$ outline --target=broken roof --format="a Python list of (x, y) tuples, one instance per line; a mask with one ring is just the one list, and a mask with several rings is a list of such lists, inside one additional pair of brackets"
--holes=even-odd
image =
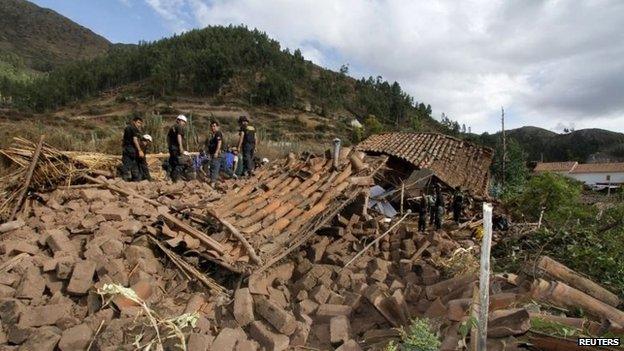
[(579, 164), (573, 169), (569, 172), (575, 174), (582, 173), (617, 173), (624, 172), (624, 163), (594, 163), (590, 164)]
[(358, 150), (385, 154), (403, 159), (418, 168), (424, 168), (432, 170), (437, 178), (451, 187), (459, 186), (472, 191), (478, 195), (486, 195), (489, 179), (489, 170), (493, 157), (492, 149), (480, 146), (471, 142), (438, 133), (415, 133), (397, 132), (372, 135), (357, 146)]
[(569, 172), (573, 170), (579, 163), (572, 161), (567, 162), (539, 162), (534, 169), (534, 172)]

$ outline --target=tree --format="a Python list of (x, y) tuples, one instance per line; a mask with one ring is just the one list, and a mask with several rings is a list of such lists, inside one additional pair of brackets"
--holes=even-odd
[(367, 135), (377, 134), (382, 132), (383, 130), (383, 126), (374, 115), (368, 115), (364, 121), (364, 127)]

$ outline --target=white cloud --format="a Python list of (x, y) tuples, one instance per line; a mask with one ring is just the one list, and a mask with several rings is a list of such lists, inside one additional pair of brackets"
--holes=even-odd
[(421, 1), (399, 0), (375, 1), (353, 0), (273, 0), (144, 0), (170, 24), (173, 30), (211, 25), (244, 24), (264, 31), (290, 49), (301, 48), (306, 58), (335, 70), (343, 63), (350, 63), (352, 76), (382, 75), (385, 79), (398, 81), (416, 100), (431, 104), (437, 117), (442, 112), (472, 127), (473, 131), (495, 131), (498, 127), (501, 104), (509, 111), (509, 127), (516, 127), (528, 124), (549, 128), (573, 123), (579, 128), (590, 126), (624, 131), (624, 45), (624, 2), (615, 0), (579, 1), (528, 1), (520, 0)]

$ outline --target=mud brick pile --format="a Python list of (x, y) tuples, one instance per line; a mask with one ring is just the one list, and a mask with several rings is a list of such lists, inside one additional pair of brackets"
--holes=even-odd
[[(194, 322), (181, 329), (186, 349), (192, 351), (319, 349), (324, 350), (378, 350), (400, 337), (398, 328), (409, 326), (412, 319), (426, 317), (438, 327), (443, 350), (460, 350), (469, 347), (472, 335), (460, 332), (474, 314), (479, 250), (476, 240), (452, 225), (438, 231), (417, 232), (413, 217), (406, 220), (358, 258), (350, 262), (366, 245), (394, 226), (374, 213), (344, 211), (330, 219), (308, 240), (277, 263), (238, 273), (203, 258), (197, 232), (226, 238), (229, 234), (213, 230), (195, 216), (173, 211), (178, 227), (163, 222), (163, 209), (193, 209), (224, 201), (224, 195), (197, 181), (172, 184), (165, 182), (113, 183), (144, 199), (99, 187), (60, 189), (31, 197), (19, 220), (3, 224), (0, 240), (0, 350), (135, 350), (158, 338), (145, 309), (146, 305), (162, 322), (186, 314), (195, 316)], [(517, 350), (529, 345), (552, 351), (571, 341), (532, 331), (531, 319), (538, 318), (583, 330), (591, 335), (622, 332), (624, 313), (619, 310), (620, 298), (547, 257), (542, 257), (524, 274), (498, 274), (491, 276), (488, 339), (488, 350)], [(99, 294), (109, 283), (131, 289), (145, 303), (145, 307), (122, 295), (106, 296)], [(164, 350), (183, 350), (177, 338), (168, 338), (160, 344)], [(158, 239), (174, 253), (177, 261), (155, 244)], [(581, 307), (587, 318), (566, 316)], [(229, 191), (239, 186), (231, 181), (223, 186)], [(163, 325), (157, 326), (161, 335), (166, 335)], [(202, 280), (187, 267), (191, 267), (206, 280)]]

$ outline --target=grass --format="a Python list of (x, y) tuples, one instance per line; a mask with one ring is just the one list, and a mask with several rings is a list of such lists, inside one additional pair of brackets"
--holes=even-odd
[(384, 351), (436, 351), (440, 349), (441, 344), (434, 325), (428, 318), (414, 318), (408, 328), (399, 328), (401, 339), (399, 343), (392, 341), (387, 345)]

